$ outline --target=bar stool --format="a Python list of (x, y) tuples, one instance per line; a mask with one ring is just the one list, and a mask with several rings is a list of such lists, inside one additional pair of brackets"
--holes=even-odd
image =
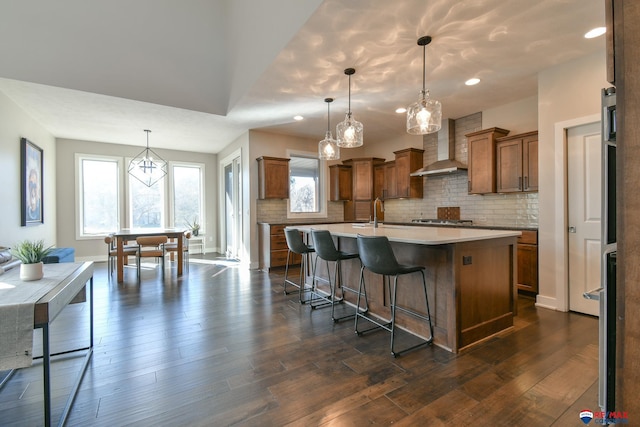
[[(302, 296), (303, 292), (306, 291), (304, 280), (305, 274), (308, 268), (307, 263), (308, 254), (315, 252), (313, 247), (304, 243), (299, 230), (298, 229), (284, 229), (288, 249), (283, 288), (284, 286), (284, 294), (288, 296), (287, 287), (287, 283), (298, 288), (300, 304), (304, 304), (306, 302)], [(301, 262), (299, 283), (296, 283), (288, 279), (289, 265), (291, 261), (292, 254), (297, 254), (302, 257)]]
[[(403, 353), (421, 346), (431, 344), (433, 340), (433, 327), (431, 319), (424, 271), (426, 267), (402, 265), (397, 262), (391, 244), (386, 236), (367, 236), (357, 235), (357, 243), (362, 265), (360, 274), (359, 289), (355, 322), (355, 331), (358, 335), (381, 328), (391, 332), (391, 353), (395, 357)], [(390, 299), (391, 307), (391, 321), (386, 323), (359, 312), (360, 302), (360, 292), (364, 295), (366, 303), (366, 287), (364, 277), (365, 268), (374, 273), (387, 277), (394, 276), (393, 291)], [(430, 337), (422, 342), (399, 351), (394, 349), (395, 327), (395, 319), (397, 309), (429, 322)], [(426, 308), (426, 316), (396, 304), (397, 298), (397, 287), (398, 275), (421, 272), (422, 278)], [(365, 319), (377, 326), (363, 331), (358, 330), (358, 318)]]
[[(352, 259), (359, 259), (358, 253), (351, 253), (337, 250), (334, 243), (330, 232), (326, 230), (313, 230), (312, 228), (311, 233), (313, 238), (315, 250), (317, 254), (316, 263), (318, 258), (325, 260), (327, 267), (328, 281), (332, 294), (328, 297), (318, 294), (319, 297), (331, 305), (332, 309), (331, 315), (334, 322), (353, 317), (356, 313), (339, 317), (335, 317), (335, 305), (344, 301), (344, 291), (347, 290), (356, 293), (358, 292), (353, 289), (343, 285), (341, 270), (341, 261)], [(336, 289), (338, 286), (338, 279), (340, 280), (339, 284), (341, 288), (342, 295), (340, 299), (336, 299)], [(329, 261), (335, 262), (334, 272), (332, 280), (329, 266)], [(317, 271), (315, 266), (313, 271)]]

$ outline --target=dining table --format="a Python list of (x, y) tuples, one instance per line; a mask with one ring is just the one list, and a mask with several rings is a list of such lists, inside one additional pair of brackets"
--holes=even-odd
[(177, 243), (177, 275), (180, 276), (183, 274), (183, 254), (184, 234), (186, 230), (182, 228), (123, 228), (112, 234), (116, 240), (117, 260), (117, 281), (121, 283), (124, 279), (124, 270), (125, 260), (124, 245), (129, 241), (135, 241), (137, 237), (146, 236), (151, 236), (164, 235), (171, 239), (176, 239)]

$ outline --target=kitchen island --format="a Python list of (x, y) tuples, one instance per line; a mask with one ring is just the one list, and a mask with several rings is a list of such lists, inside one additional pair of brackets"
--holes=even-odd
[[(310, 230), (327, 230), (333, 234), (337, 249), (357, 252), (356, 235), (377, 236), (388, 236), (399, 263), (424, 266), (434, 329), (434, 344), (455, 353), (473, 344), (512, 327), (516, 308), (516, 246), (518, 231), (394, 225), (382, 224), (377, 228), (365, 223), (299, 225), (290, 227), (301, 230), (311, 244)], [(370, 313), (386, 319), (390, 318), (389, 293), (381, 276), (365, 272)], [(399, 278), (398, 303), (424, 313), (424, 299), (421, 295), (420, 275), (408, 275)], [(429, 333), (426, 322), (398, 315), (397, 325), (419, 336), (426, 337)], [(342, 263), (342, 272), (345, 282), (352, 288), (357, 289), (360, 271), (360, 264), (357, 259)], [(317, 275), (326, 277), (326, 269), (320, 260)], [(347, 301), (354, 304), (355, 298), (347, 293)]]

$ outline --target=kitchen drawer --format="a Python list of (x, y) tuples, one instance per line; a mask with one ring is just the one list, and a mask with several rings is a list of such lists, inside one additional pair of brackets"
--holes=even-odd
[(272, 234), (270, 237), (270, 247), (271, 251), (277, 250), (288, 249), (288, 246), (286, 242), (286, 238), (284, 234), (284, 232), (282, 232), (282, 233), (278, 235)]
[(273, 235), (280, 235), (284, 236), (284, 230), (287, 225), (271, 225), (270, 228), (270, 234)]
[(286, 262), (288, 250), (272, 250), (270, 254), (270, 266), (271, 268), (278, 267), (282, 267), (286, 265)]
[(518, 237), (518, 244), (528, 244), (537, 245), (537, 231), (533, 231), (523, 230), (525, 231), (521, 231), (522, 235)]

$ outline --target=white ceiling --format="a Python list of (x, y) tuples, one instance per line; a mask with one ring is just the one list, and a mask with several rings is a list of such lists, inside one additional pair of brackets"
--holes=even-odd
[[(326, 130), (326, 97), (334, 97), (331, 118), (333, 129), (347, 110), (348, 79), (343, 70), (353, 66), (351, 108), (355, 118), (365, 125), (365, 143), (381, 142), (404, 132), (404, 117), (393, 110), (416, 101), (422, 82), (422, 48), (415, 43), (421, 35), (432, 35), (433, 41), (427, 48), (427, 84), (432, 96), (443, 103), (443, 117), (456, 118), (537, 94), (537, 72), (596, 51), (604, 52), (604, 38), (585, 40), (582, 35), (593, 27), (605, 25), (603, 0), (323, 0), (163, 0), (111, 0), (105, 3), (82, 0), (0, 1), (0, 90), (57, 137), (135, 145), (147, 143), (143, 129), (151, 129), (150, 144), (155, 147), (216, 153), (249, 128), (322, 139)], [(479, 85), (467, 88), (463, 82), (472, 76), (482, 79)], [(306, 119), (296, 123), (291, 117), (301, 113)]]

